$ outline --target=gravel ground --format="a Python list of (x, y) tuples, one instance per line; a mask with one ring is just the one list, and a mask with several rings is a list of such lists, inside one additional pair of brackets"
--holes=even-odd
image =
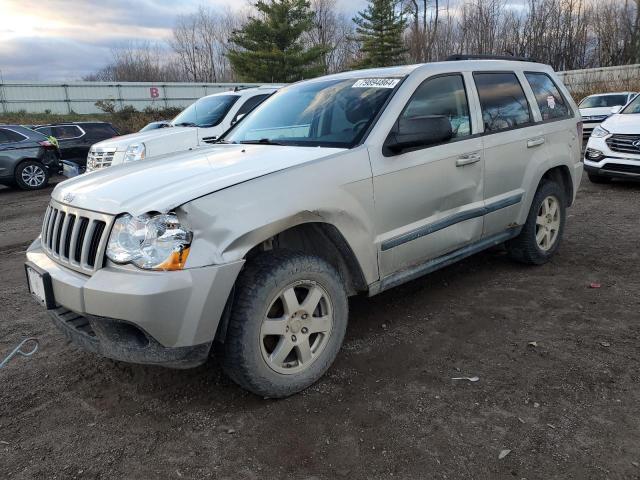
[[(241, 390), (224, 377), (213, 362), (193, 370), (179, 371), (118, 363), (85, 353), (65, 343), (42, 309), (26, 294), (23, 264), (25, 247), (37, 234), (50, 190), (32, 193), (0, 188), (0, 346), (3, 358), (24, 336), (38, 336), (42, 347), (34, 357), (14, 359), (0, 374), (0, 477), (9, 479), (114, 478), (149, 479), (277, 479), (465, 478), (588, 479), (640, 478), (640, 285), (638, 245), (640, 237), (640, 184), (592, 185), (585, 179), (569, 218), (565, 238), (556, 258), (544, 267), (529, 267), (511, 263), (498, 248), (373, 298), (355, 298), (350, 301), (351, 317), (346, 342), (334, 366), (318, 384), (287, 400), (264, 400)], [(451, 381), (452, 377), (479, 375), (479, 382)], [(505, 458), (498, 458), (502, 450), (511, 450)]]

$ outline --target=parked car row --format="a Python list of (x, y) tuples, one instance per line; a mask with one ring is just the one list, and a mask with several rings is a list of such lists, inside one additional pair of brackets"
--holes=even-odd
[(611, 115), (617, 112), (634, 98), (635, 98), (638, 92), (613, 92), (615, 93), (597, 94), (587, 96), (578, 103), (583, 122), (583, 143), (586, 144), (594, 128)]
[(188, 107), (167, 124), (156, 122), (147, 126), (137, 133), (118, 137), (97, 143), (92, 146), (87, 159), (87, 171), (93, 171), (128, 162), (159, 157), (167, 154), (184, 151), (215, 142), (219, 136), (245, 115), (278, 90), (279, 87), (266, 86), (255, 88), (225, 92), (203, 97)]

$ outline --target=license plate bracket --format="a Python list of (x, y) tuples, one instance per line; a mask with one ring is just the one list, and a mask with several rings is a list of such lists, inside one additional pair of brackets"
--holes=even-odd
[(43, 270), (31, 262), (26, 262), (24, 266), (28, 289), (33, 298), (49, 310), (56, 308), (52, 285), (51, 277), (49, 273)]

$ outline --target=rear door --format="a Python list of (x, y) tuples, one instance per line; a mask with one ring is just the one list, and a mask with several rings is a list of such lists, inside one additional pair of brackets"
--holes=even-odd
[(484, 186), (485, 209), (484, 236), (486, 237), (501, 233), (513, 226), (519, 213), (526, 186), (527, 172), (537, 158), (541, 163), (546, 155), (544, 130), (540, 123), (535, 123), (533, 112), (522, 86), (524, 79), (512, 71), (488, 72), (474, 72), (473, 77), (480, 103), (484, 132), (483, 139), (485, 163)]
[(544, 72), (524, 72), (528, 93), (532, 98), (531, 102), (537, 106), (536, 116), (542, 128), (545, 141), (545, 151), (547, 160), (555, 164), (565, 163), (567, 158), (578, 160), (581, 156), (582, 139), (578, 137), (576, 114), (551, 75)]
[(460, 73), (451, 73), (428, 78), (417, 88), (399, 117), (444, 116), (450, 121), (454, 136), (447, 142), (394, 155), (371, 150), (370, 155), (372, 164), (375, 201), (376, 241), (379, 246), (380, 273), (383, 277), (413, 265), (419, 264), (477, 240), (481, 238), (483, 221), (483, 173), (482, 140), (472, 129), (472, 120), (476, 113), (475, 105), (467, 94), (469, 78)]
[(59, 125), (52, 128), (52, 134), (58, 141), (61, 158), (67, 160), (73, 160), (79, 163), (84, 164), (86, 161), (86, 155), (89, 148), (85, 145), (86, 141), (86, 133), (79, 125)]

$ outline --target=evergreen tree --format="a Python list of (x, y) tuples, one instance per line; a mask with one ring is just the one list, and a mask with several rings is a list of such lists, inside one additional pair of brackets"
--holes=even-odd
[(356, 38), (361, 44), (362, 59), (358, 64), (362, 67), (381, 67), (402, 64), (406, 50), (403, 40), (403, 34), (405, 27), (405, 19), (396, 10), (397, 0), (369, 0), (369, 4), (365, 10), (359, 12), (353, 19), (356, 25)]
[(327, 49), (322, 46), (307, 48), (302, 44), (302, 35), (313, 27), (314, 15), (307, 0), (260, 0), (255, 3), (255, 7), (260, 14), (260, 18), (251, 18), (241, 30), (234, 32), (230, 39), (235, 46), (227, 55), (232, 66), (236, 73), (243, 81), (264, 82), (291, 82), (313, 77), (322, 73), (321, 60)]

